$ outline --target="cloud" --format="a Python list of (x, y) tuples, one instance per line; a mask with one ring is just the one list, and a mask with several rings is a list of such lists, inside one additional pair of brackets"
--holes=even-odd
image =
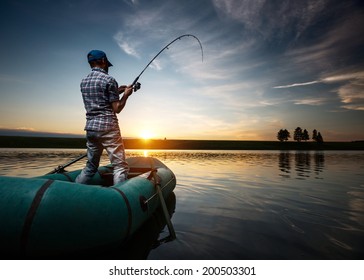
[(310, 85), (320, 83), (320, 81), (309, 81), (311, 82), (300, 83), (296, 83), (288, 85), (276, 86), (272, 88), (278, 89), (287, 88), (296, 87)]
[(140, 56), (135, 47), (133, 46), (129, 43), (131, 40), (129, 40), (124, 36), (123, 32), (119, 31), (118, 33), (114, 35), (114, 39), (117, 43), (120, 48), (127, 54), (133, 56), (137, 58), (140, 58)]
[(151, 68), (159, 71), (160, 70), (162, 70), (162, 67), (160, 61), (157, 59), (155, 59), (151, 64), (150, 66)]
[[(267, 0), (250, 1), (246, 0), (212, 0), (213, 6), (205, 9), (200, 13), (192, 13), (188, 3), (183, 5), (171, 0), (157, 6), (141, 6), (133, 13), (123, 17), (123, 31), (115, 36), (121, 49), (126, 53), (139, 58), (143, 56), (150, 58), (162, 47), (181, 32), (191, 29), (200, 39), (203, 45), (205, 56), (203, 64), (197, 46), (194, 42), (178, 42), (151, 64), (151, 68), (157, 70), (174, 65), (172, 70), (192, 79), (199, 84), (197, 93), (219, 101), (229, 110), (237, 111), (243, 108), (266, 107), (286, 102), (316, 106), (324, 104), (334, 100), (332, 92), (326, 94), (314, 88), (319, 97), (312, 96), (312, 92), (300, 90), (301, 98), (286, 94), (282, 97), (272, 93), (272, 81), (279, 81), (278, 75), (294, 82), (273, 85), (273, 89), (295, 89), (322, 84), (332, 84), (336, 93), (345, 108), (361, 108), (361, 106), (355, 106), (352, 101), (358, 102), (360, 95), (352, 93), (361, 85), (351, 83), (358, 75), (354, 69), (345, 71), (335, 67), (338, 54), (344, 54), (354, 45), (353, 22), (362, 20), (357, 15), (355, 20), (342, 14), (328, 23), (325, 21), (330, 13), (332, 0), (284, 1), (277, 3)], [(217, 12), (220, 20), (204, 20)], [(223, 26), (231, 28), (228, 37)], [(262, 39), (274, 44), (262, 44)], [(276, 49), (280, 56), (274, 57)], [(341, 55), (339, 60), (347, 59)], [(268, 78), (267, 73), (266, 69), (270, 69)], [(196, 11), (196, 3), (192, 6)], [(329, 68), (333, 74), (327, 73)], [(172, 6), (175, 12), (171, 13)], [(317, 26), (319, 20), (323, 21)]]
[(124, 2), (125, 3), (131, 6), (135, 6), (139, 4), (139, 0), (123, 0)]
[(285, 53), (285, 58), (290, 61), (290, 63), (296, 67), (300, 67), (304, 69), (313, 69), (316, 71), (327, 71), (327, 69), (338, 69), (346, 67), (348, 65), (355, 65), (359, 66), (360, 60), (356, 60), (357, 55), (362, 55), (362, 51), (364, 42), (364, 37), (358, 35), (357, 26), (364, 26), (364, 21), (363, 12), (352, 11), (345, 13), (344, 8), (342, 12), (329, 26), (320, 27), (316, 27), (315, 33), (320, 32), (316, 40), (311, 39), (301, 43), (301, 46), (292, 48)]
[[(321, 83), (328, 84), (339, 83), (341, 84), (335, 91), (338, 95), (342, 103), (341, 107), (350, 110), (364, 110), (364, 71), (358, 72), (352, 72), (337, 74), (328, 75), (318, 80), (309, 82), (301, 83), (295, 83), (288, 85), (276, 86), (272, 88), (279, 89), (283, 89), (287, 88), (309, 86), (315, 84)], [(319, 105), (323, 104), (325, 99), (315, 98), (309, 98), (307, 99), (295, 100), (294, 103), (297, 104), (315, 105)]]
[(363, 91), (364, 85), (364, 80), (353, 80), (338, 89), (338, 94), (343, 104), (342, 107), (343, 108), (350, 110), (364, 110), (364, 95)]
[(323, 82), (329, 82), (327, 83), (334, 82), (338, 82), (350, 80), (364, 80), (364, 71), (359, 71), (361, 72), (353, 72), (338, 74), (331, 75), (323, 78), (322, 79)]
[(249, 27), (254, 28), (257, 24), (257, 14), (259, 14), (263, 7), (266, 1), (264, 0), (249, 1), (233, 0), (213, 0), (213, 3), (216, 9), (222, 13), (226, 16), (232, 19), (245, 23)]
[(220, 16), (242, 23), (247, 30), (259, 34), (265, 39), (269, 39), (272, 37), (281, 37), (288, 33), (294, 32), (297, 39), (318, 17), (321, 12), (324, 11), (328, 4), (329, 0), (320, 0), (294, 1), (284, 0), (279, 2), (266, 0), (258, 0), (254, 1), (248, 0), (213, 0), (213, 4), (215, 8)]
[(0, 126), (0, 135), (3, 136), (18, 136), (39, 137), (61, 137), (76, 138), (80, 138), (85, 137), (81, 134), (63, 133), (54, 132), (42, 131), (37, 130), (33, 128), (25, 127), (21, 127), (13, 129), (14, 128), (7, 128)]
[[(203, 13), (195, 14), (191, 14), (188, 4), (177, 1), (167, 1), (157, 5), (150, 5), (148, 4), (142, 5), (130, 13), (123, 15), (122, 20), (122, 28), (114, 35), (114, 39), (122, 50), (127, 54), (138, 58), (145, 57), (150, 58), (156, 54), (161, 48), (171, 40), (182, 34), (189, 33), (196, 29), (196, 25)], [(192, 55), (184, 47), (195, 43), (185, 42), (181, 43), (177, 42), (162, 54), (171, 58), (175, 53)], [(155, 69), (161, 70), (161, 60), (152, 63), (151, 67)], [(178, 45), (184, 46), (180, 49)], [(197, 5), (193, 3), (193, 8)], [(188, 56), (184, 55), (184, 59)], [(161, 59), (162, 55), (159, 58)]]
[(343, 104), (341, 107), (350, 110), (364, 110), (364, 70), (359, 72), (355, 72), (339, 74), (326, 77), (321, 80), (324, 82), (329, 83), (333, 83), (344, 82), (344, 84), (338, 88), (337, 92)]
[(305, 99), (296, 100), (295, 99), (294, 104), (299, 105), (305, 105), (318, 106), (326, 103), (327, 102), (327, 98), (303, 98)]
[(356, 72), (352, 73), (348, 73), (330, 76), (328, 76), (319, 80), (311, 81), (310, 82), (296, 83), (285, 85), (278, 86), (274, 86), (273, 88), (278, 89), (289, 88), (296, 87), (307, 86), (320, 83), (330, 83), (341, 82), (351, 80), (364, 80), (364, 72)]
[[(350, 8), (350, 1), (346, 4), (343, 2), (339, 4), (341, 12), (335, 19), (331, 19), (330, 25), (320, 25), (316, 32), (320, 31), (320, 35), (315, 39), (308, 40), (302, 43), (300, 47), (291, 48), (284, 56), (285, 61), (286, 59), (285, 73), (280, 76), (289, 77), (294, 81), (303, 75), (317, 76), (318, 78), (308, 82), (294, 82), (289, 84), (274, 86), (275, 89), (279, 89), (312, 86), (316, 84), (323, 84), (330, 85), (331, 89), (331, 93), (336, 93), (340, 101), (336, 106), (349, 110), (364, 110), (364, 67), (361, 59), (357, 59), (363, 56), (364, 36), (358, 36), (357, 26), (362, 26), (364, 23), (363, 10), (354, 10)], [(294, 79), (293, 77), (294, 73), (298, 73)]]

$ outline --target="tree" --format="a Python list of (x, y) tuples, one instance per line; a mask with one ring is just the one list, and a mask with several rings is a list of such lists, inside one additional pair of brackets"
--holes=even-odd
[(312, 136), (312, 140), (317, 141), (317, 130), (315, 129), (314, 128)]
[(319, 132), (315, 129), (314, 128), (313, 133), (312, 140), (316, 141), (317, 143), (321, 143), (325, 142), (323, 140), (323, 138), (320, 132)]
[(317, 139), (315, 140), (319, 143), (323, 143), (324, 141), (323, 142), (323, 137), (322, 137), (320, 132), (318, 132)]
[(308, 131), (305, 129), (304, 129), (302, 137), (303, 138), (301, 139), (306, 141), (310, 139), (309, 136)]
[(289, 131), (286, 129), (282, 130), (284, 129), (280, 129), (280, 130), (277, 134), (277, 139), (282, 142), (284, 141), (288, 141), (288, 137), (289, 138), (291, 137)]
[(294, 140), (295, 140), (299, 142), (301, 141), (303, 137), (303, 133), (301, 128), (299, 127), (297, 127), (294, 132)]

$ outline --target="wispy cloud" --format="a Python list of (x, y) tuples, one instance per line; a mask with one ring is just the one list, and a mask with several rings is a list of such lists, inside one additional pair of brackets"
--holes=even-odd
[(133, 5), (138, 5), (139, 4), (139, 0), (123, 0), (124, 2), (125, 3), (132, 6)]
[(297, 47), (290, 50), (286, 55), (288, 59), (292, 58), (292, 62), (303, 67), (311, 67), (313, 66), (318, 69), (324, 69), (328, 67), (332, 67), (340, 64), (341, 66), (349, 59), (348, 54), (353, 54), (362, 48), (364, 38), (358, 35), (357, 26), (362, 26), (364, 23), (363, 13), (359, 11), (360, 12), (352, 12), (348, 16), (343, 13), (342, 17), (338, 17), (335, 22), (331, 25), (329, 30), (325, 30), (316, 42), (309, 45), (305, 44), (301, 47)]
[[(363, 90), (364, 86), (364, 70), (359, 72), (350, 72), (346, 73), (336, 74), (329, 75), (318, 80), (309, 82), (301, 83), (295, 83), (288, 85), (276, 86), (272, 88), (277, 89), (283, 89), (297, 87), (309, 86), (314, 84), (323, 83), (328, 84), (337, 83), (341, 84), (336, 91), (343, 104), (341, 107), (350, 110), (364, 110), (364, 94)], [(322, 99), (313, 99), (309, 98), (309, 99), (296, 100), (294, 104), (318, 105), (322, 104), (324, 100)]]
[(216, 9), (224, 15), (234, 20), (240, 21), (248, 25), (249, 27), (254, 28), (257, 26), (257, 19), (256, 15), (258, 15), (263, 7), (266, 1), (264, 0), (251, 1), (237, 0), (212, 0), (213, 3)]
[(137, 58), (140, 58), (140, 56), (135, 47), (131, 45), (130, 40), (124, 36), (123, 31), (122, 33), (121, 31), (116, 34), (115, 34), (113, 38), (117, 43), (120, 48), (127, 54), (133, 56)]
[(160, 71), (158, 70), (162, 70), (162, 67), (160, 61), (157, 59), (156, 59), (151, 63), (150, 67), (154, 69)]
[[(336, 93), (340, 103), (336, 103), (337, 108), (344, 108), (350, 110), (363, 110), (364, 98), (364, 75), (362, 63), (352, 58), (363, 49), (364, 39), (358, 35), (357, 26), (362, 26), (364, 22), (362, 11), (354, 11), (350, 8), (351, 3), (347, 3), (328, 0), (313, 0), (297, 2), (284, 0), (277, 4), (267, 0), (250, 1), (246, 0), (212, 0), (214, 7), (221, 19), (241, 24), (243, 27), (241, 33), (248, 38), (260, 39), (282, 45), (286, 50), (278, 64), (280, 68), (276, 69), (267, 58), (266, 64), (274, 71), (271, 75), (276, 81), (280, 79), (278, 75), (294, 82), (272, 86), (273, 89), (289, 89), (300, 88), (301, 99), (289, 96), (290, 103), (301, 105), (321, 105), (333, 100), (327, 96), (312, 97), (312, 88), (305, 91), (305, 87), (313, 87), (316, 92), (317, 85), (322, 84), (330, 85), (330, 94)], [(225, 54), (222, 60), (228, 61), (229, 57), (239, 57), (243, 51), (239, 53), (226, 44), (226, 49), (222, 48), (221, 55)], [(239, 68), (229, 72), (235, 65), (231, 63), (226, 72), (231, 76), (237, 73), (242, 76), (243, 70)], [(330, 17), (334, 5), (343, 12), (334, 18)], [(276, 104), (274, 97), (269, 98), (259, 101), (263, 104)], [(317, 78), (308, 80), (304, 78), (308, 76)], [(242, 84), (240, 89), (235, 91), (244, 91)], [(330, 24), (323, 23), (326, 18)], [(319, 35), (312, 34), (311, 29)], [(216, 68), (209, 73), (217, 72)], [(226, 80), (230, 77), (224, 74)], [(250, 48), (247, 53), (252, 53)], [(316, 24), (321, 20), (322, 24)], [(257, 48), (257, 42), (253, 42)], [(255, 71), (252, 67), (249, 71)]]
[(364, 110), (364, 95), (363, 91), (364, 85), (364, 79), (360, 80), (353, 80), (339, 88), (338, 90), (338, 94), (343, 104), (342, 107), (343, 108), (350, 110)]
[(242, 23), (247, 30), (255, 32), (261, 35), (265, 39), (270, 39), (271, 36), (280, 37), (293, 30), (298, 38), (301, 33), (305, 31), (316, 18), (326, 7), (329, 1), (330, 0), (321, 0), (295, 1), (283, 0), (278, 3), (267, 0), (258, 0), (254, 1), (246, 0), (213, 0), (213, 4), (220, 15)]
[(304, 86), (316, 84), (321, 82), (319, 81), (311, 81), (309, 82), (299, 83), (295, 83), (287, 85), (278, 86), (272, 87), (276, 89), (288, 88), (295, 87)]
[(9, 130), (18, 131), (35, 131), (35, 129), (30, 127), (21, 127), (13, 128), (9, 128), (2, 126), (0, 126), (0, 130), (5, 131), (11, 131)]
[(317, 106), (322, 105), (326, 103), (327, 103), (327, 98), (322, 98), (318, 97), (320, 98), (307, 98), (296, 100), (295, 99), (294, 104), (299, 105), (306, 105)]
[(335, 74), (327, 76), (323, 78), (322, 79), (323, 82), (328, 82), (326, 83), (334, 82), (338, 82), (350, 80), (359, 80), (364, 81), (364, 71), (361, 71), (357, 72), (351, 72), (339, 74)]
[(311, 81), (310, 82), (296, 83), (285, 85), (275, 86), (272, 88), (279, 89), (307, 86), (320, 83), (330, 83), (341, 82), (351, 80), (364, 80), (364, 72), (356, 72), (354, 73), (348, 73), (336, 75), (328, 76), (319, 80)]

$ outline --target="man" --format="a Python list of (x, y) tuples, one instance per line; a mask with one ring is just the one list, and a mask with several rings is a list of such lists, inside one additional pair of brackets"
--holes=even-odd
[[(88, 61), (92, 70), (90, 74), (82, 80), (80, 85), (84, 104), (86, 111), (86, 124), (85, 128), (87, 143), (87, 154), (88, 160), (85, 167), (75, 180), (78, 183), (88, 184), (98, 169), (101, 155), (105, 148), (113, 167), (113, 172), (114, 184), (122, 182), (126, 180), (129, 169), (125, 157), (125, 152), (123, 143), (116, 114), (120, 113), (124, 108), (128, 98), (133, 92), (133, 87), (124, 85), (119, 87), (115, 79), (108, 74), (109, 67), (112, 66), (104, 52), (99, 50), (92, 50), (87, 54)], [(119, 101), (119, 94), (124, 92), (122, 97)]]

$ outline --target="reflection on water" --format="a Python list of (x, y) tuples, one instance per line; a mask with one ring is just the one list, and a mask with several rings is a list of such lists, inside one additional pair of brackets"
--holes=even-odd
[[(312, 176), (316, 179), (322, 179), (319, 174), (323, 171), (325, 158), (324, 152), (320, 151), (312, 152), (307, 151), (299, 152), (294, 152), (294, 161), (292, 164), (292, 152), (286, 151), (281, 151), (279, 154), (279, 162), (278, 164), (280, 172), (281, 170), (280, 176), (287, 178), (295, 177), (296, 179), (303, 180)], [(292, 167), (295, 173), (293, 175)]]
[[(127, 150), (127, 156), (150, 156), (157, 157), (173, 170), (177, 178), (175, 193), (177, 198), (175, 212), (172, 219), (178, 239), (148, 251), (147, 258), (154, 259), (364, 259), (364, 152), (319, 151), (191, 151)], [(34, 150), (0, 149), (0, 175), (29, 177), (42, 175), (82, 154), (85, 150)], [(78, 169), (84, 167), (85, 161), (79, 161), (69, 168)], [(109, 163), (106, 154), (102, 160), (102, 164)]]

